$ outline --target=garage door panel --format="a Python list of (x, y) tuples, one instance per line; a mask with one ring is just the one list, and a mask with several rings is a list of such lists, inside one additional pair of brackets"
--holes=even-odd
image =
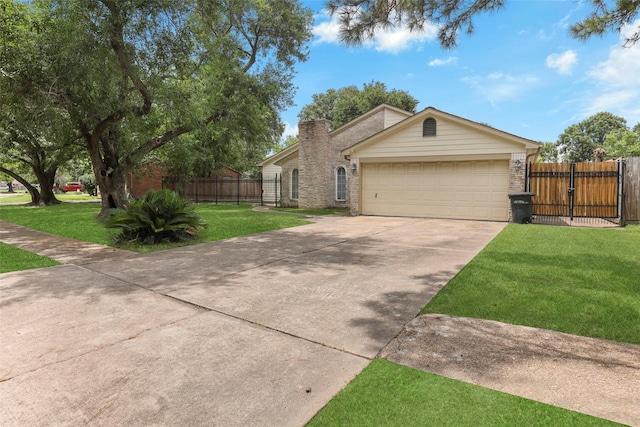
[(476, 191), (473, 195), (474, 200), (475, 204), (483, 205), (484, 204), (491, 204), (489, 203), (496, 201), (494, 200), (493, 199), (494, 195), (495, 194), (490, 191)]
[(455, 169), (457, 174), (473, 174), (474, 169), (473, 164), (474, 163), (466, 162), (458, 162), (456, 163), (455, 164)]
[(490, 160), (492, 161), (427, 162), (364, 164), (362, 168), (362, 213), (372, 215), (415, 216), (428, 216), (450, 218), (494, 220), (506, 221), (508, 216), (509, 169), (507, 160)]
[(407, 169), (406, 171), (408, 174), (417, 175), (421, 174), (422, 170), (421, 163), (409, 163), (411, 164), (407, 164)]

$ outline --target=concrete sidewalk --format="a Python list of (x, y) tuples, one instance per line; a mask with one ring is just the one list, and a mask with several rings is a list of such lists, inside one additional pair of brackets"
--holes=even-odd
[(80, 265), (107, 259), (122, 258), (134, 255), (137, 253), (88, 242), (83, 242), (23, 227), (0, 219), (0, 241), (37, 254), (47, 257), (64, 264), (73, 264)]

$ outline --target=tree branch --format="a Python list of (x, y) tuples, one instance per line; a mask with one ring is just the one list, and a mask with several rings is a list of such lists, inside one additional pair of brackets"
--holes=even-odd
[(132, 82), (135, 88), (142, 97), (143, 101), (142, 107), (136, 107), (132, 108), (132, 112), (138, 116), (146, 115), (150, 112), (152, 104), (151, 95), (146, 86), (134, 71), (131, 61), (126, 52), (123, 34), (123, 23), (116, 2), (112, 0), (101, 0), (104, 5), (108, 8), (111, 13), (111, 20), (112, 27), (110, 33), (110, 45), (117, 57), (120, 65), (125, 74)]

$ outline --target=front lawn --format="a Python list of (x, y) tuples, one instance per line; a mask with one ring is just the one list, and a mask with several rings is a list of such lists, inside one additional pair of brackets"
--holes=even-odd
[[(83, 241), (114, 246), (113, 237), (117, 230), (107, 230), (100, 221), (96, 218), (100, 210), (100, 204), (94, 203), (63, 203), (59, 205), (47, 207), (34, 207), (22, 205), (0, 206), (0, 219), (21, 225), (30, 228)], [(252, 211), (252, 205), (218, 204), (198, 204), (195, 209), (207, 223), (207, 228), (199, 232), (197, 242), (206, 242), (302, 225), (310, 223), (297, 216)], [(126, 245), (120, 247), (142, 253), (160, 250), (183, 245), (178, 243), (148, 246), (136, 245)]]
[(640, 344), (640, 226), (629, 226), (624, 229), (596, 229), (510, 224), (483, 250), (423, 309), (422, 313), (441, 313), (450, 315), (486, 319), (559, 331), (574, 334), (636, 344)]
[[(67, 192), (69, 193), (57, 194), (55, 195), (58, 200), (62, 202), (69, 201), (100, 201), (99, 197), (89, 195), (88, 193), (76, 192)], [(4, 195), (0, 199), (0, 203), (31, 203), (31, 198), (29, 192), (17, 192), (10, 195), (10, 193), (4, 192)]]
[(19, 271), (50, 266), (61, 265), (58, 262), (50, 259), (15, 247), (4, 243), (0, 241), (0, 273), (5, 273), (15, 271)]
[(575, 412), (421, 371), (376, 359), (312, 419), (308, 427), (326, 426), (513, 426), (610, 426), (619, 424)]

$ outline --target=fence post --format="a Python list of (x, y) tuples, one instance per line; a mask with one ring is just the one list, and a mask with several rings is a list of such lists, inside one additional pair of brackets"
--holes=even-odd
[(263, 206), (264, 206), (264, 194), (263, 181), (264, 177), (261, 171), (259, 176), (260, 188), (260, 205)]
[(278, 174), (276, 174), (274, 178), (275, 196), (274, 195), (275, 201), (275, 206), (278, 207), (278, 199), (279, 201), (278, 194)]
[(625, 160), (618, 160), (618, 178), (617, 182), (618, 204), (618, 212), (620, 219), (620, 226), (624, 228), (626, 224), (625, 207), (625, 196), (624, 183), (625, 167), (626, 163)]

